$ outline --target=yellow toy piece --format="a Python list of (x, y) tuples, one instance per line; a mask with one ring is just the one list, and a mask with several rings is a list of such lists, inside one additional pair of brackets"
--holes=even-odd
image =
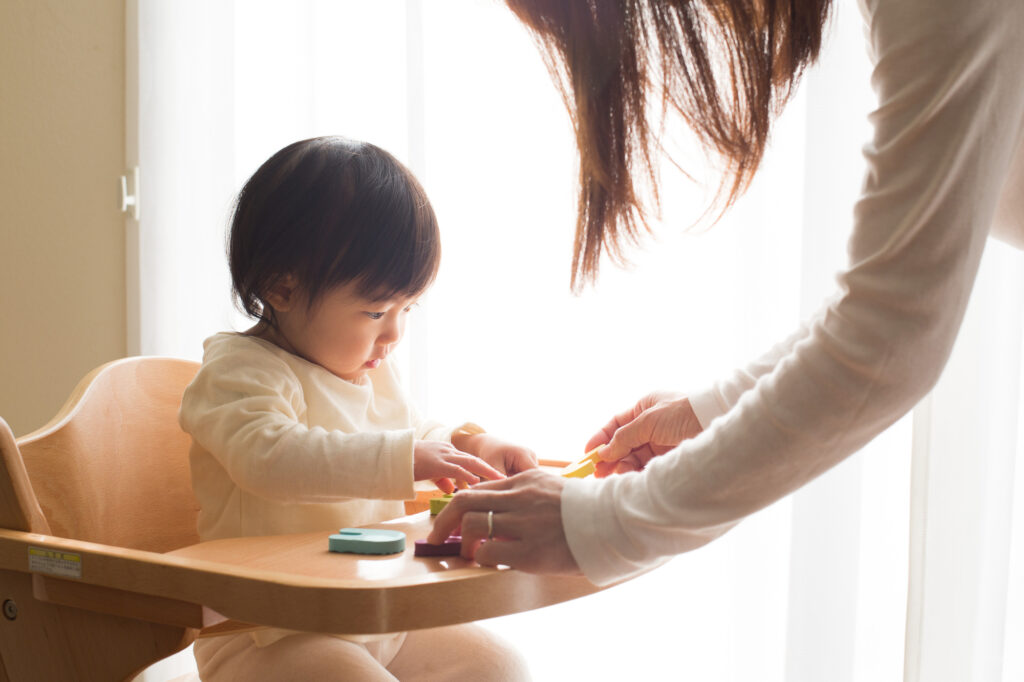
[(599, 453), (606, 446), (600, 445), (588, 453), (582, 458), (576, 462), (565, 467), (561, 472), (561, 476), (568, 478), (585, 478), (595, 473), (596, 469), (596, 463), (600, 461)]

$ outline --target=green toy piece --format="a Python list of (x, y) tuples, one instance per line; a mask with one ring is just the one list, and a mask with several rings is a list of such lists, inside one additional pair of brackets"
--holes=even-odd
[(440, 513), (440, 511), (444, 509), (454, 496), (453, 494), (446, 494), (442, 496), (429, 499), (430, 507), (430, 515), (435, 516)]
[(329, 535), (329, 551), (341, 553), (371, 554), (378, 555), (399, 553), (405, 551), (406, 535), (400, 531), (377, 529), (342, 528), (338, 534)]

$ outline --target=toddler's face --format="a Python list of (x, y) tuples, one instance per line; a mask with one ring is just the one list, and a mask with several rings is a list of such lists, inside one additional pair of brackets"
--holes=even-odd
[(355, 382), (368, 371), (377, 367), (399, 342), (404, 333), (407, 315), (415, 300), (402, 298), (373, 303), (365, 301), (354, 294), (354, 285), (348, 284), (328, 291), (312, 309), (307, 310), (304, 297), (300, 294), (287, 309), (276, 312), (283, 347), (323, 367), (343, 379)]

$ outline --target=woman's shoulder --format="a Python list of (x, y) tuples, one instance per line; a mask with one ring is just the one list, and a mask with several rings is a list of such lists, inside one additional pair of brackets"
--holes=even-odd
[(1017, 0), (989, 0), (982, 2), (967, 0), (860, 0), (860, 9), (868, 29), (867, 37), (875, 49), (890, 47), (902, 49), (930, 47), (934, 53), (916, 54), (912, 52), (902, 57), (916, 58), (922, 67), (927, 67), (934, 58), (953, 64), (971, 64), (970, 54), (999, 52), (1001, 47), (1015, 51), (1020, 47), (1019, 30), (1024, 20), (1024, 4)]

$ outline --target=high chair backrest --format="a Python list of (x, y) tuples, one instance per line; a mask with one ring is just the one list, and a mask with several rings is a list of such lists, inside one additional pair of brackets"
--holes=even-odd
[(191, 489), (188, 458), (190, 439), (178, 426), (177, 415), (183, 391), (198, 369), (197, 363), (172, 358), (134, 357), (111, 362), (96, 369), (80, 382), (62, 409), (47, 425), (17, 441), (33, 492), (52, 535), (129, 548), (165, 552), (198, 542), (196, 523), (198, 507)]
[[(183, 391), (198, 369), (197, 363), (165, 358), (128, 358), (100, 366), (81, 381), (56, 417), (37, 431), (16, 441), (7, 424), (0, 418), (0, 529), (56, 536), (134, 550), (164, 552), (199, 542), (196, 529), (197, 504), (191, 491), (188, 458), (190, 439), (177, 425), (177, 413)], [(0, 570), (0, 598), (3, 602), (3, 616), (0, 620), (0, 680), (58, 680), (104, 681), (129, 679), (152, 663), (186, 647), (195, 638), (195, 630), (178, 624), (181, 619), (165, 615), (178, 606), (165, 601), (128, 599), (117, 588), (81, 592), (78, 582), (30, 571)]]

